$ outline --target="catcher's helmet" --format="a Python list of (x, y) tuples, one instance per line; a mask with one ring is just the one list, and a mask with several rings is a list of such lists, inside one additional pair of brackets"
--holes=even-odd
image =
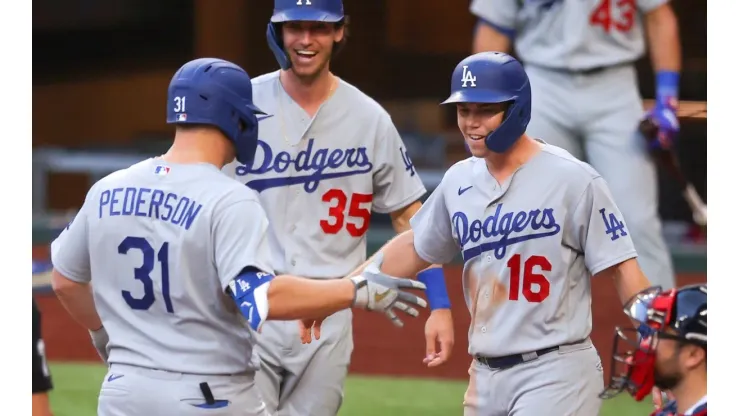
[(255, 114), (266, 114), (253, 104), (251, 78), (242, 68), (230, 62), (214, 58), (199, 58), (186, 63), (174, 74), (168, 89), (167, 114), (167, 124), (204, 124), (217, 127), (235, 146), (237, 160), (244, 165), (252, 162), (256, 151), (258, 134), (258, 123)]
[(518, 138), (524, 134), (531, 117), (531, 90), (528, 77), (520, 63), (514, 58), (504, 53), (496, 52), (482, 52), (467, 57), (458, 64), (451, 77), (451, 95), (441, 104), (472, 103), (511, 103), (506, 110), (502, 124), (485, 138), (485, 144), (491, 150), (498, 153), (506, 151)]
[(285, 70), (290, 69), (291, 65), (290, 59), (283, 49), (282, 40), (282, 35), (277, 24), (292, 21), (314, 21), (336, 23), (343, 21), (345, 17), (342, 0), (275, 0), (273, 14), (270, 21), (267, 26), (267, 37), (268, 45), (272, 51), (282, 69)]
[[(615, 332), (610, 380), (609, 387), (602, 393), (601, 398), (610, 398), (626, 389), (633, 397), (639, 401), (649, 394), (654, 385), (654, 367), (657, 344), (660, 339), (671, 339), (707, 348), (707, 283), (664, 291), (659, 286), (648, 288), (634, 296), (624, 307), (624, 312), (640, 326), (640, 330), (617, 327)], [(627, 336), (632, 331), (634, 336)], [(621, 371), (617, 370), (621, 364)]]

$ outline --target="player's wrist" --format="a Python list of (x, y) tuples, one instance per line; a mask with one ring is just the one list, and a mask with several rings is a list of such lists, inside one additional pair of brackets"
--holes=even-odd
[(677, 106), (676, 99), (677, 101), (679, 90), (680, 74), (678, 71), (662, 70), (656, 73), (656, 100), (659, 106)]
[(348, 279), (352, 282), (354, 287), (353, 298), (351, 304), (351, 308), (359, 308), (366, 309), (369, 301), (369, 291), (367, 288), (368, 282), (366, 278), (360, 275), (354, 276)]
[(439, 309), (449, 309), (451, 305), (447, 291), (444, 274), (442, 267), (434, 267), (425, 270), (416, 275), (418, 280), (426, 285), (426, 289), (425, 291), (430, 307), (432, 311)]

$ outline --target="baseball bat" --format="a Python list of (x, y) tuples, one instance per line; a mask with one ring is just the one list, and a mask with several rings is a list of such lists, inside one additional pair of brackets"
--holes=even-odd
[[(650, 155), (657, 164), (664, 167), (667, 171), (679, 184), (682, 188), (682, 193), (684, 198), (692, 211), (692, 216), (695, 223), (702, 227), (706, 227), (707, 223), (707, 207), (705, 203), (699, 195), (692, 182), (687, 179), (682, 170), (679, 163), (678, 158), (673, 147), (663, 148), (657, 148), (650, 147)], [(655, 142), (658, 138), (658, 127), (651, 119), (645, 119), (640, 123), (639, 128), (640, 132), (648, 142)]]

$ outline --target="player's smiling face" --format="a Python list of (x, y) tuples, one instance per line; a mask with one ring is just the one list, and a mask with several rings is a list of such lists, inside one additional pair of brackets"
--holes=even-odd
[(341, 41), (344, 32), (343, 28), (332, 23), (324, 22), (313, 22), (295, 21), (284, 23), (282, 31), (284, 48), (291, 60), (293, 72), (300, 78), (312, 78), (320, 74), (323, 69), (327, 68), (335, 42)]
[(485, 146), (485, 139), (488, 134), (500, 126), (503, 120), (506, 103), (497, 103), (493, 104), (485, 103), (457, 103), (457, 115), (458, 125), (468, 147), (473, 156), (482, 158), (487, 156), (491, 151)]

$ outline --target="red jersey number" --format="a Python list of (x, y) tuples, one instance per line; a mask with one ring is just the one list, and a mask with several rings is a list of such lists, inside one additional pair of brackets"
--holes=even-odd
[[(535, 255), (531, 256), (522, 264), (520, 254), (516, 254), (509, 259), (507, 265), (510, 270), (509, 295), (509, 300), (514, 301), (519, 301), (520, 293), (528, 302), (535, 303), (539, 303), (546, 299), (550, 293), (550, 283), (546, 277), (539, 272), (548, 272), (552, 270), (552, 265), (546, 257)], [(535, 267), (539, 268), (536, 272)]]
[(350, 235), (354, 237), (359, 237), (365, 234), (369, 227), (371, 213), (369, 208), (365, 205), (372, 202), (372, 194), (352, 193), (349, 198), (343, 190), (334, 188), (327, 191), (322, 197), (322, 201), (330, 204), (328, 212), (330, 219), (324, 219), (320, 221), (320, 225), (323, 231), (327, 234), (337, 234), (342, 228), (346, 228)]
[(609, 32), (613, 30), (620, 32), (628, 32), (633, 28), (637, 9), (636, 4), (636, 0), (616, 0), (615, 6), (611, 6), (614, 0), (600, 0), (599, 5), (595, 8), (590, 17), (590, 23), (594, 26), (601, 26), (605, 32)]

